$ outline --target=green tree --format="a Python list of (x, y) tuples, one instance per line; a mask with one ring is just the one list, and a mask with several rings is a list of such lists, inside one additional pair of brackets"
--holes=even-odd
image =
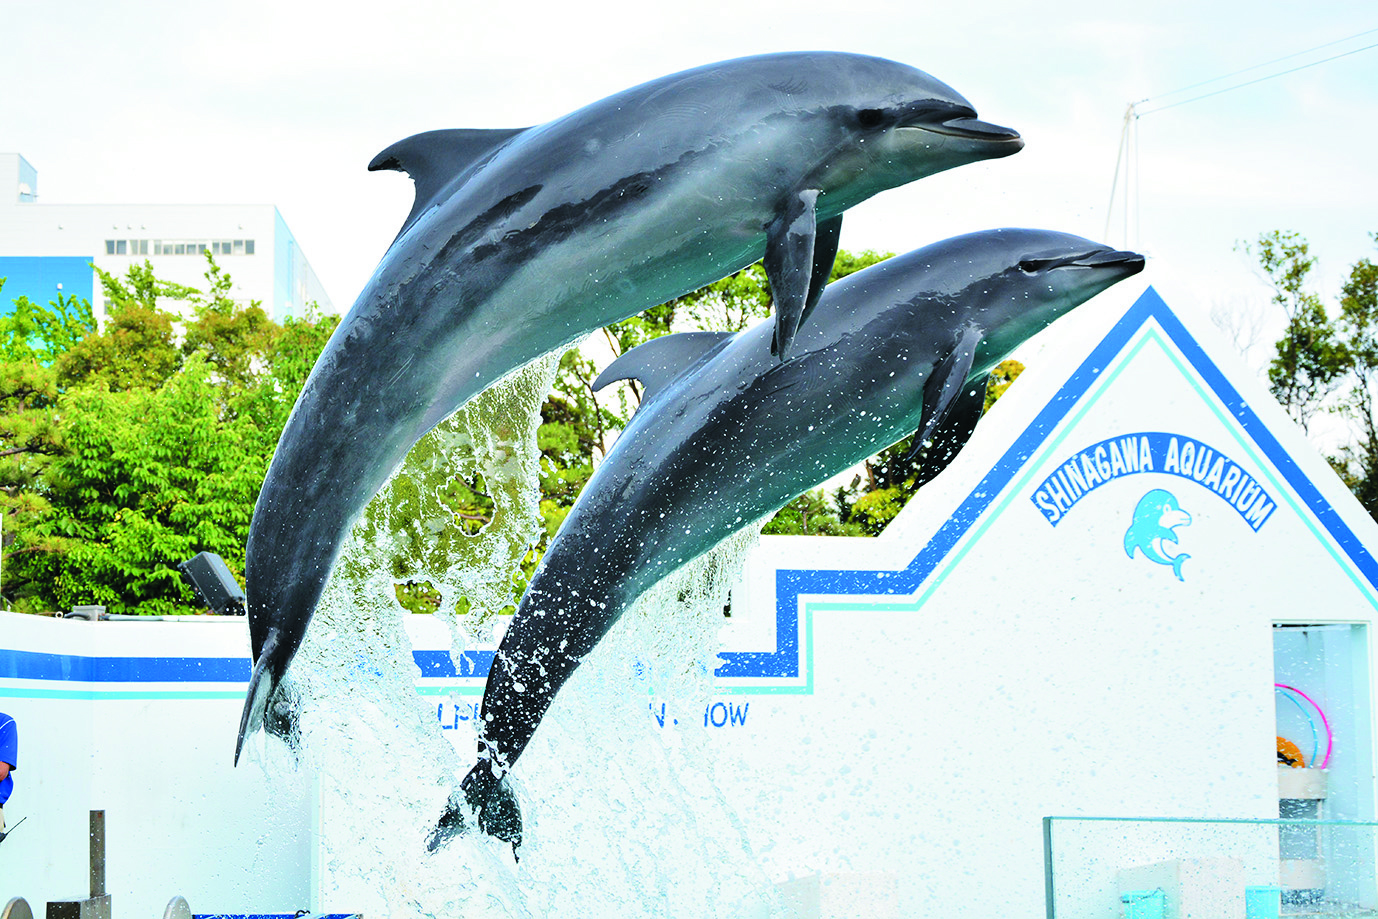
[[(1342, 342), (1350, 357), (1353, 384), (1341, 400), (1339, 410), (1354, 426), (1356, 442), (1344, 446), (1331, 462), (1371, 516), (1378, 518), (1378, 265), (1368, 258), (1363, 258), (1353, 265), (1341, 293), (1339, 326)], [(1378, 245), (1378, 232), (1371, 238)]]
[(59, 609), (80, 603), (99, 603), (118, 613), (176, 613), (193, 611), (192, 598), (174, 566), (202, 550), (217, 552), (242, 579), (243, 546), (253, 505), (268, 459), (244, 419), (225, 416), (208, 392), (216, 388), (210, 363), (197, 353), (161, 386), (111, 390), (103, 381), (63, 394), (63, 451), (54, 461), (47, 486), (52, 512), (37, 528), (41, 534), (66, 538), (66, 550), (35, 557), (29, 577), (41, 576), (51, 581), (51, 599)]
[[(0, 317), (0, 360), (5, 363), (31, 361), (46, 367), (88, 335), (96, 331), (97, 327), (90, 303), (73, 295), (65, 297), (60, 295), (46, 306), (35, 304), (23, 295), (15, 299), (12, 310)], [(0, 277), (0, 292), (5, 280)]]
[[(1315, 262), (1306, 240), (1295, 232), (1274, 231), (1260, 235), (1256, 245), (1240, 244), (1258, 262), (1274, 289), (1273, 302), (1281, 307), (1289, 322), (1268, 370), (1273, 393), (1305, 431), (1317, 411), (1332, 410), (1349, 422), (1352, 439), (1327, 459), (1372, 517), (1378, 518), (1378, 266), (1368, 257), (1353, 264), (1342, 288), (1336, 321), (1329, 319), (1321, 297), (1308, 287)], [(1378, 245), (1378, 232), (1371, 237)]]
[[(99, 331), (73, 302), (54, 303), (49, 316), (27, 304), (22, 319), (0, 327), (0, 348), (8, 347), (0, 366), (0, 446), (15, 453), (0, 458), (7, 518), (4, 593), (20, 609), (60, 608), (94, 602), (123, 613), (195, 612), (194, 602), (174, 566), (199, 551), (217, 551), (242, 580), (244, 545), (256, 495), (277, 440), (303, 383), (337, 320), (312, 313), (277, 326), (257, 304), (237, 304), (229, 296), (231, 281), (208, 254), (205, 289), (162, 282), (147, 264), (132, 267), (123, 278), (99, 271), (110, 313)], [(37, 357), (23, 357), (21, 339)], [(162, 306), (175, 301), (182, 315)]]
[(1316, 260), (1310, 255), (1308, 242), (1295, 232), (1274, 231), (1260, 235), (1255, 244), (1243, 244), (1244, 250), (1257, 260), (1274, 292), (1272, 302), (1281, 308), (1288, 321), (1268, 371), (1270, 389), (1279, 402), (1305, 431), (1327, 398), (1339, 388), (1351, 365), (1351, 358), (1320, 298), (1305, 287)]
[(23, 561), (33, 555), (64, 551), (67, 544), (62, 537), (40, 532), (36, 526), (52, 512), (46, 494), (46, 479), (54, 458), (62, 453), (63, 443), (56, 409), (59, 389), (53, 363), (96, 328), (90, 304), (84, 300), (60, 296), (45, 307), (21, 296), (14, 301), (12, 311), (0, 317), (0, 513), (3, 517), (0, 564), (4, 569), (3, 587), (7, 596), (19, 598), (35, 593), (36, 587), (10, 562)]

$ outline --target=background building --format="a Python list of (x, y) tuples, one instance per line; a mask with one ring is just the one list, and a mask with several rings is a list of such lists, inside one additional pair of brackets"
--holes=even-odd
[(7, 279), (0, 293), (0, 310), (10, 310), (13, 300), (22, 295), (43, 304), (62, 294), (89, 299), (99, 318), (104, 312), (104, 297), (92, 266), (122, 276), (132, 264), (151, 263), (158, 279), (202, 287), (206, 264), (203, 253), (209, 250), (233, 280), (232, 297), (240, 302), (258, 301), (276, 321), (302, 313), (306, 305), (314, 301), (323, 312), (335, 310), (300, 246), (274, 205), (91, 204), (39, 204), (36, 169), (18, 153), (0, 153), (0, 278)]

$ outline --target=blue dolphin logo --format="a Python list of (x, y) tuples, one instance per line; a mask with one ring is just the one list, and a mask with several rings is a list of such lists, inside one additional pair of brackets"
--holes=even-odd
[(1185, 553), (1170, 555), (1166, 553), (1164, 543), (1178, 543), (1175, 527), (1189, 525), (1192, 520), (1191, 515), (1181, 509), (1175, 496), (1163, 489), (1154, 489), (1145, 494), (1139, 501), (1134, 511), (1133, 520), (1124, 537), (1124, 548), (1129, 557), (1133, 559), (1135, 548), (1139, 549), (1148, 560), (1158, 564), (1171, 566), (1179, 581), (1184, 580), (1181, 571), (1182, 563), (1191, 556)]

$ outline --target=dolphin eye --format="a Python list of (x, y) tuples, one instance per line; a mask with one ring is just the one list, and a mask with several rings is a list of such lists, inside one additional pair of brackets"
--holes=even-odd
[(1028, 259), (1020, 261), (1018, 265), (1019, 270), (1026, 274), (1034, 274), (1038, 272), (1041, 266), (1039, 260)]
[(863, 109), (858, 111), (857, 115), (860, 125), (864, 128), (873, 128), (878, 126), (884, 121), (884, 116), (880, 109)]

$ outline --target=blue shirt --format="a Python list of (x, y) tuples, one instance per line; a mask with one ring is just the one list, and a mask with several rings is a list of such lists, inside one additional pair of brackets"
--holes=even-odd
[[(17, 768), (17, 727), (14, 719), (4, 713), (0, 713), (0, 761), (9, 764), (12, 772)], [(0, 784), (0, 805), (4, 804), (10, 797), (13, 787), (13, 775), (8, 775)]]

